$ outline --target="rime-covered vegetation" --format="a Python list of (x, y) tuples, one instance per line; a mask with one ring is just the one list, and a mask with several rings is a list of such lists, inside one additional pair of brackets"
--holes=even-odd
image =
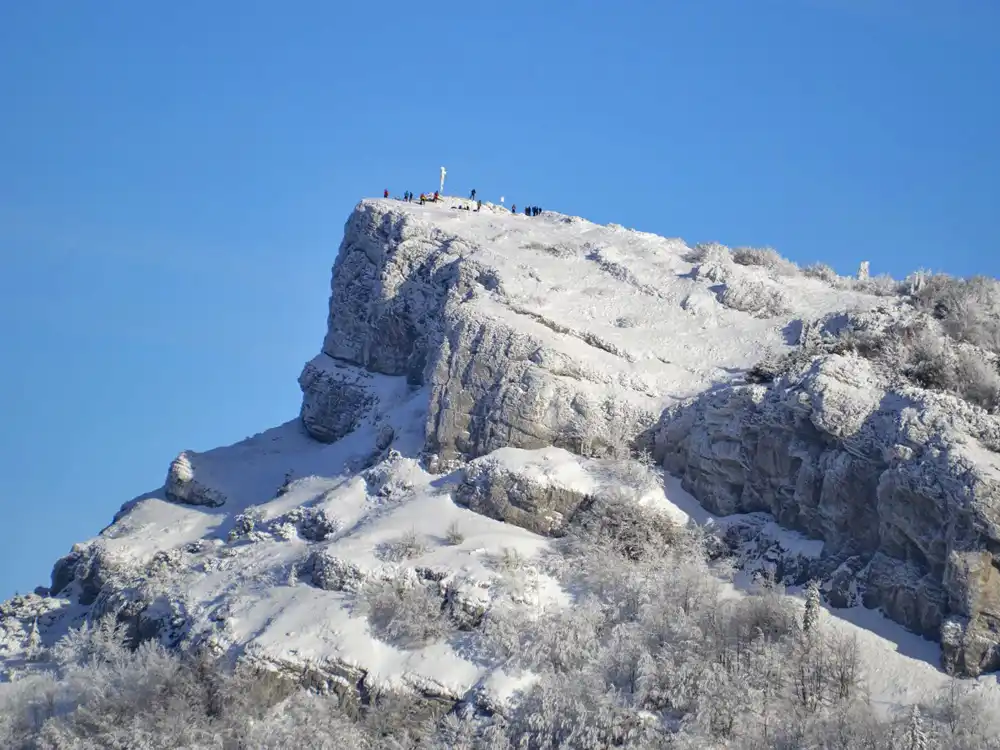
[(906, 292), (904, 306), (864, 312), (836, 314), (806, 325), (800, 338), (801, 346), (777, 359), (762, 361), (751, 373), (753, 381), (767, 382), (796, 368), (817, 355), (855, 353), (868, 359), (888, 378), (930, 390), (951, 393), (988, 411), (996, 412), (1000, 406), (1000, 286), (996, 280), (982, 278), (965, 280), (941, 275), (914, 274), (900, 285)]
[(233, 667), (206, 652), (172, 653), (151, 640), (136, 646), (131, 633), (108, 617), (71, 632), (48, 651), (33, 656), (50, 670), (0, 687), (0, 746), (13, 749), (144, 748), (461, 748), (553, 750), (560, 748), (827, 748), (869, 750), (917, 747), (961, 750), (1000, 747), (986, 726), (984, 709), (956, 679), (931, 703), (888, 714), (868, 699), (865, 664), (855, 642), (828, 630), (815, 586), (800, 609), (765, 578), (745, 597), (731, 594), (725, 560), (712, 552), (717, 547), (698, 528), (673, 526), (659, 513), (614, 494), (591, 503), (542, 566), (578, 595), (571, 608), (537, 612), (519, 596), (536, 570), (512, 553), (497, 560), (506, 591), (475, 625), (454, 621), (439, 598), (400, 579), (358, 594), (377, 635), (405, 648), (444, 633), (464, 631), (484, 658), (528, 679), (509, 705), (495, 707), (391, 693), (369, 694), (318, 686), (312, 674), (261, 670), (246, 656)]
[[(917, 387), (952, 393), (991, 412), (1000, 408), (1000, 281), (980, 275), (966, 279), (919, 270), (900, 282), (887, 275), (848, 277), (838, 275), (828, 264), (814, 263), (802, 269), (770, 248), (730, 248), (714, 243), (698, 244), (687, 256), (688, 261), (699, 264), (695, 273), (720, 283), (718, 298), (722, 305), (768, 319), (788, 312), (787, 300), (781, 288), (768, 281), (799, 274), (820, 280), (833, 287), (898, 299), (903, 305), (893, 310), (890, 304), (878, 312), (846, 313), (831, 317), (848, 317), (848, 324), (824, 331), (814, 325), (808, 332), (826, 334), (802, 337), (800, 348), (777, 360), (765, 360), (752, 372), (756, 382), (767, 382), (818, 354), (854, 352), (873, 360), (885, 373), (897, 373)], [(736, 266), (763, 268), (766, 277), (740, 277)]]

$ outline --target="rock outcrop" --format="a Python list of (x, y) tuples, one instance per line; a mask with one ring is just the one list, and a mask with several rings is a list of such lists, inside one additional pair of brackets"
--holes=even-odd
[(226, 500), (224, 495), (198, 479), (192, 461), (194, 454), (188, 451), (182, 451), (171, 464), (165, 482), (165, 493), (169, 499), (183, 504), (216, 507), (223, 505)]
[(483, 515), (517, 525), (545, 536), (559, 536), (580, 506), (584, 504), (600, 486), (595, 477), (599, 470), (584, 459), (578, 459), (559, 449), (551, 448), (531, 453), (509, 449), (470, 462), (464, 471), (464, 479), (455, 492), (456, 501)]
[[(448, 232), (386, 202), (363, 202), (351, 216), (334, 269), (324, 353), (329, 360), (405, 379), (428, 392), (424, 452), (434, 457), (429, 465), (449, 468), (471, 460), (455, 498), (478, 512), (548, 535), (557, 535), (586, 497), (576, 489), (538, 483), (487, 456), (504, 447), (538, 450), (553, 446), (586, 457), (622, 457), (654, 437), (656, 458), (709, 510), (720, 515), (767, 512), (780, 524), (825, 542), (822, 560), (798, 560), (787, 566), (793, 578), (820, 574), (830, 603), (874, 606), (919, 633), (951, 643), (994, 644), (998, 639), (984, 634), (1000, 626), (993, 609), (992, 547), (999, 532), (993, 521), (996, 494), (995, 455), (984, 447), (1000, 445), (996, 420), (962, 400), (929, 392), (893, 375), (891, 351), (870, 360), (846, 354), (852, 344), (837, 339), (847, 331), (862, 348), (904, 325), (903, 311), (894, 301), (876, 300), (847, 315), (813, 306), (810, 314), (794, 320), (795, 299), (781, 278), (733, 263), (726, 248), (707, 248), (683, 287), (656, 287), (620, 261), (613, 247), (594, 240), (581, 245), (580, 258), (659, 308), (676, 303), (677, 315), (700, 320), (702, 328), (735, 309), (756, 316), (757, 333), (728, 340), (761, 348), (769, 330), (782, 330), (786, 344), (801, 345), (776, 383), (710, 387), (709, 378), (697, 372), (699, 345), (661, 349), (654, 355), (617, 343), (637, 319), (613, 318), (620, 333), (608, 335), (524, 303), (524, 278), (542, 281), (533, 269), (512, 265), (477, 242), (476, 235)], [(355, 377), (308, 365), (301, 376), (303, 425), (317, 440), (334, 441), (349, 433), (372, 407), (372, 391)], [(947, 647), (949, 664), (969, 674), (1000, 666), (1000, 650), (995, 645)], [(766, 300), (757, 287), (779, 290), (785, 303), (760, 316), (746, 305), (718, 305), (719, 284), (756, 304)], [(564, 261), (575, 257), (569, 245), (536, 248)], [(683, 376), (701, 396), (677, 406)], [(652, 378), (641, 374), (643, 358), (655, 359), (662, 371)], [(657, 383), (672, 383), (672, 392), (658, 391)], [(705, 349), (704, 358), (725, 356)]]
[(306, 364), (298, 380), (303, 396), (300, 417), (306, 429), (312, 437), (323, 442), (333, 442), (345, 436), (357, 427), (376, 401), (376, 397), (356, 368), (339, 366), (336, 360), (319, 363), (315, 359)]
[[(330, 359), (360, 366), (372, 372), (405, 377), (411, 384), (429, 386), (431, 407), (426, 428), (427, 451), (448, 459), (472, 459), (502, 447), (540, 448), (554, 445), (587, 455), (608, 456), (627, 452), (632, 439), (655, 421), (661, 398), (647, 390), (621, 388), (612, 374), (630, 361), (628, 355), (595, 337), (525, 310), (505, 295), (500, 273), (482, 262), (483, 252), (468, 239), (446, 234), (380, 202), (365, 202), (351, 215), (333, 272), (328, 329), (322, 350)], [(307, 365), (299, 380), (304, 394), (302, 416), (307, 431), (318, 440), (335, 441), (348, 432), (370, 404), (368, 395), (356, 383)]]
[(945, 664), (961, 672), (975, 674), (1000, 667), (1000, 573), (1000, 457), (982, 446), (997, 444), (1000, 421), (955, 397), (889, 383), (862, 357), (823, 354), (769, 385), (749, 385), (712, 392), (666, 413), (656, 434), (655, 455), (667, 470), (682, 475), (684, 485), (708, 510), (720, 514), (766, 511), (785, 526), (824, 541), (825, 575), (832, 604), (852, 604), (848, 591), (856, 591), (867, 607), (880, 607), (889, 617), (934, 640), (946, 633)]

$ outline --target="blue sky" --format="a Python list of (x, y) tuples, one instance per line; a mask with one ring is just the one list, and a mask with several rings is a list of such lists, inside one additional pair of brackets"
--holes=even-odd
[(0, 598), (47, 582), (53, 560), (107, 524), (121, 503), (160, 484), (175, 453), (229, 443), (294, 417), (298, 408), (297, 374), (322, 343), (330, 270), (347, 216), (357, 199), (389, 190), (432, 190), (443, 163), (454, 191), (542, 206), (689, 240), (771, 245), (800, 263), (820, 259), (850, 273), (861, 259), (898, 276), (922, 265), (959, 274), (999, 274), (1000, 3), (990, 0), (756, 0), (491, 3), (190, 2), (54, 1), (0, 5), (0, 425), (3, 539), (0, 549)]

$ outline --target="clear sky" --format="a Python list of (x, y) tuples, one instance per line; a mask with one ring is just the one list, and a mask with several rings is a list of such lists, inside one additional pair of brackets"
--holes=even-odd
[(434, 189), (439, 166), (448, 166), (452, 191), (544, 207), (695, 241), (772, 245), (796, 261), (823, 260), (848, 273), (868, 258), (874, 271), (901, 275), (921, 266), (962, 274), (1000, 274), (1000, 2), (993, 0), (683, 0), (535, 2), (192, 2), (0, 1), (0, 519), (0, 598), (47, 582), (53, 560), (106, 525), (123, 502), (160, 485), (174, 454), (233, 442), (297, 415), (299, 369), (319, 348), (324, 330), (330, 270), (349, 210), (363, 196)]

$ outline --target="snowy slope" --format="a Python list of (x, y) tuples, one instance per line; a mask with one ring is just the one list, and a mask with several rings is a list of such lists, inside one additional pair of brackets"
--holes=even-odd
[[(570, 595), (530, 563), (552, 546), (549, 538), (468, 509), (455, 500), (465, 477), (462, 451), (437, 464), (429, 436), (442, 445), (440, 416), (464, 391), (447, 389), (447, 356), (426, 363), (423, 378), (390, 359), (352, 363), (329, 355), (338, 346), (369, 359), (385, 354), (356, 321), (335, 321), (331, 316), (331, 335), (308, 371), (326, 386), (304, 386), (313, 428), (296, 418), (237, 444), (185, 457), (190, 473), (126, 504), (113, 523), (58, 564), (54, 592), (12, 602), (0, 623), (0, 656), (9, 675), (24, 671), (28, 631), (36, 618), (45, 644), (100, 611), (127, 611), (159, 638), (184, 646), (207, 642), (220, 653), (248, 653), (279, 668), (311, 668), (342, 684), (399, 685), (454, 698), (482, 689), (498, 700), (519, 683), (477, 657), (463, 632), (413, 649), (391, 645), (373, 633), (356, 595), (367, 581), (389, 580), (401, 572), (437, 586), (448, 602), (488, 606), (511, 549), (528, 562), (522, 596), (537, 608), (568, 606)], [(334, 302), (359, 306), (383, 343), (394, 335), (377, 321), (386, 308), (413, 328), (447, 338), (450, 326), (471, 321), (515, 333), (500, 348), (508, 352), (523, 344), (529, 384), (569, 394), (567, 403), (585, 413), (587, 399), (619, 398), (654, 417), (681, 400), (737, 381), (766, 354), (795, 344), (802, 322), (841, 309), (861, 310), (887, 304), (886, 299), (843, 289), (800, 275), (782, 276), (761, 267), (734, 266), (712, 273), (687, 260), (692, 249), (682, 242), (557, 214), (528, 217), (485, 204), (481, 212), (461, 210), (469, 202), (448, 197), (436, 206), (364, 200), (347, 228), (363, 216), (363, 232), (390, 222), (399, 230), (396, 255), (379, 257), (366, 245), (370, 267), (382, 268), (377, 299), (366, 286), (355, 300)], [(828, 613), (837, 628), (858, 633), (876, 701), (910, 702), (943, 684), (936, 647), (872, 612), (858, 609)], [(532, 486), (589, 496), (629, 479), (623, 458), (553, 447), (524, 427), (534, 440), (480, 441), (473, 452)], [(643, 487), (641, 501), (663, 507), (682, 523), (729, 524), (707, 512), (671, 477), (647, 468), (657, 480)], [(724, 287), (749, 282), (780, 290), (789, 310), (775, 317), (756, 317), (720, 303)], [(435, 307), (432, 284), (405, 287), (419, 262), (439, 271), (453, 262), (478, 269), (476, 282)], [(506, 397), (499, 407), (556, 434), (566, 422), (549, 408)], [(766, 531), (788, 552), (807, 557), (819, 555), (823, 545), (771, 524)], [(322, 443), (309, 434), (334, 422), (349, 429), (341, 438)], [(421, 541), (403, 560), (394, 550), (405, 537)], [(212, 504), (177, 503), (180, 486), (191, 489), (188, 499), (213, 498)], [(482, 338), (482, 366), (507, 368), (513, 360), (486, 361), (487, 342)], [(1000, 705), (1000, 691), (984, 677), (983, 686)]]
[[(448, 198), (439, 205), (377, 205), (376, 209), (405, 212), (408, 232), (449, 237), (447, 250), (495, 271), (504, 295), (481, 295), (471, 302), (481, 316), (494, 316), (557, 347), (588, 367), (595, 377), (654, 399), (658, 404), (691, 395), (730, 378), (758, 361), (763, 351), (783, 349), (796, 334), (795, 321), (845, 309), (862, 309), (884, 303), (884, 299), (833, 288), (817, 279), (801, 276), (771, 279), (763, 268), (733, 266), (729, 273), (766, 281), (787, 290), (791, 313), (774, 319), (760, 319), (723, 306), (716, 297), (720, 282), (695, 277), (696, 264), (684, 260), (690, 249), (684, 242), (618, 227), (597, 225), (578, 218), (547, 212), (538, 217), (512, 215), (502, 209), (465, 212), (450, 207), (469, 202)], [(616, 354), (603, 350), (599, 342), (607, 342)]]

